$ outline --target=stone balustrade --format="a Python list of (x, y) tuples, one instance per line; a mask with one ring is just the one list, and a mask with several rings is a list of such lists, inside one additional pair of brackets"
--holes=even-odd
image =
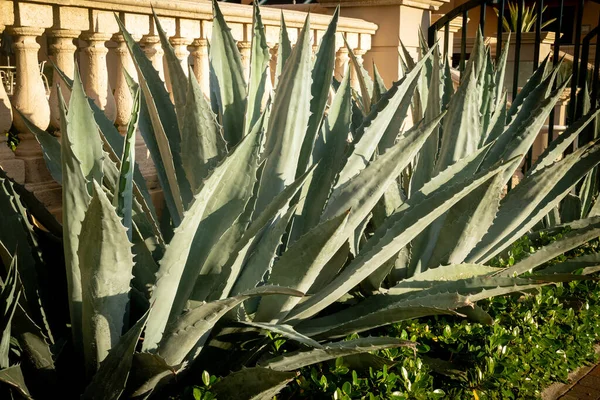
[[(163, 52), (152, 18), (151, 3), (169, 37), (170, 42), (185, 68), (190, 65), (205, 94), (209, 91), (209, 73), (208, 52), (212, 23), (212, 4), (206, 0), (158, 0), (151, 2), (145, 0), (43, 0), (17, 1), (5, 0), (0, 2), (0, 33), (4, 30), (12, 36), (13, 44), (16, 81), (12, 95), (5, 93), (4, 87), (0, 84), (0, 148), (0, 163), (10, 174), (36, 192), (38, 197), (57, 212), (60, 208), (60, 188), (53, 184), (49, 174), (43, 166), (43, 160), (39, 146), (15, 110), (20, 112), (39, 128), (60, 134), (59, 111), (57, 84), (61, 81), (55, 72), (48, 96), (40, 71), (40, 61), (50, 59), (71, 78), (78, 64), (86, 92), (122, 132), (128, 121), (132, 105), (132, 99), (122, 71), (126, 70), (135, 77), (135, 69), (114, 16), (118, 15), (128, 30), (139, 43), (159, 73), (164, 79)], [(343, 36), (358, 56), (362, 56), (371, 49), (371, 40), (378, 27), (373, 23), (354, 18), (340, 18), (338, 26), (338, 46), (335, 76), (343, 76), (348, 55), (343, 46)], [(304, 12), (263, 7), (261, 12), (272, 59), (271, 68), (276, 62), (281, 15), (284, 14), (290, 39), (294, 43), (308, 13)], [(252, 7), (247, 5), (220, 3), (222, 11), (238, 44), (244, 67), (248, 74), (252, 29)], [(315, 51), (330, 21), (330, 15), (312, 14), (310, 19)], [(158, 188), (143, 141), (139, 140), (137, 159), (151, 186)], [(6, 148), (4, 134), (12, 124), (19, 136), (20, 143), (14, 155)], [(69, 95), (62, 84), (62, 93), (68, 101)], [(170, 89), (168, 78), (165, 85)]]

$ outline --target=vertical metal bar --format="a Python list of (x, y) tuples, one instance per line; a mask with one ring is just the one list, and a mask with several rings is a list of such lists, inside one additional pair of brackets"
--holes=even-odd
[(435, 38), (437, 31), (436, 26), (437, 25), (433, 24), (428, 28), (428, 43), (429, 47), (432, 47), (435, 43)]
[(482, 35), (485, 35), (485, 31), (484, 30), (485, 26), (486, 8), (486, 1), (483, 1), (480, 7), (480, 27)]
[(518, 7), (516, 34), (516, 40), (515, 57), (513, 75), (513, 80), (512, 97), (513, 101), (516, 97), (518, 92), (519, 71), (521, 43), (522, 39), (523, 12), (524, 8), (524, 0), (519, 0)]
[[(598, 98), (598, 89), (599, 84), (598, 81), (600, 78), (598, 77), (600, 70), (600, 48), (599, 44), (600, 40), (600, 32), (599, 30), (596, 36), (595, 60), (593, 73), (592, 80), (592, 91), (591, 95), (592, 103), (592, 107), (594, 108), (598, 106), (599, 99)], [(600, 14), (599, 19), (598, 26), (600, 29)]]
[[(557, 23), (557, 27), (555, 31), (555, 40), (553, 52), (553, 64), (556, 66), (559, 60), (560, 44), (560, 37), (562, 29), (563, 10), (564, 6), (564, 0), (559, 0), (559, 13)], [(553, 139), (554, 121), (555, 109), (553, 108), (550, 113), (549, 117), (548, 132), (548, 145)], [(556, 88), (556, 82), (554, 82), (553, 89)]]
[(500, 0), (498, 3), (498, 16), (497, 33), (496, 54), (496, 58), (497, 60), (500, 56), (502, 49), (502, 33), (503, 27), (502, 20), (503, 22), (505, 4), (505, 0)]
[(450, 29), (449, 31), (450, 26), (448, 21), (445, 25), (444, 30), (444, 58), (446, 59), (448, 58), (449, 44), (449, 37)]
[(466, 53), (467, 26), (468, 10), (463, 11), (462, 19), (461, 40), (461, 52), (459, 68), (461, 74), (461, 78), (465, 67)]
[(580, 53), (582, 24), (584, 3), (585, 0), (580, 0), (577, 6), (576, 29), (574, 54), (573, 63), (573, 74), (571, 82), (571, 88), (569, 110), (570, 123), (573, 123), (578, 116), (577, 95), (576, 95), (578, 87), (579, 59)]
[(539, 52), (541, 41), (541, 30), (542, 20), (543, 0), (539, 0), (537, 7), (536, 14), (537, 18), (535, 28), (535, 44), (534, 57), (533, 66), (534, 72), (538, 68), (539, 64), (539, 56), (540, 50)]

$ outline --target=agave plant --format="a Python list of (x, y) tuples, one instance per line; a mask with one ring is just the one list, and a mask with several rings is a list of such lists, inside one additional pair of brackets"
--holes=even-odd
[[(170, 385), (198, 368), (222, 374), (237, 371), (222, 380), (220, 398), (270, 398), (295, 376), (295, 369), (318, 362), (390, 347), (415, 345), (395, 338), (369, 337), (347, 341), (336, 339), (398, 321), (434, 314), (467, 315), (484, 321), (491, 319), (475, 304), (478, 300), (576, 277), (577, 266), (566, 265), (558, 272), (527, 273), (555, 256), (599, 234), (599, 218), (578, 219), (569, 235), (504, 271), (486, 264), (547, 215), (600, 160), (600, 147), (593, 142), (557, 161), (564, 150), (599, 111), (590, 112), (554, 142), (518, 186), (503, 197), (503, 188), (517, 168), (565, 86), (552, 91), (557, 69), (544, 62), (509, 108), (503, 88), (507, 48), (495, 65), (479, 36), (458, 90), (454, 93), (448, 65), (442, 63), (436, 47), (425, 47), (418, 63), (407, 59), (406, 75), (387, 89), (375, 70), (374, 81), (352, 55), (351, 64), (358, 72), (360, 90), (352, 90), (348, 72), (341, 82), (333, 82), (337, 10), (312, 61), (308, 18), (292, 51), (283, 21), (275, 91), (267, 86), (269, 55), (259, 9), (255, 5), (250, 76), (246, 82), (237, 46), (215, 0), (210, 56), (212, 76), (210, 100), (204, 97), (192, 73), (184, 71), (155, 15), (172, 87), (173, 103), (151, 62), (120, 23), (137, 70), (137, 80), (127, 75), (135, 104), (125, 138), (85, 94), (77, 71), (73, 79), (62, 77), (71, 94), (69, 104), (63, 103), (61, 141), (29, 124), (42, 147), (49, 171), (63, 187), (62, 225), (57, 223), (30, 194), (3, 174), (1, 178), (2, 262), (11, 267), (0, 294), (5, 310), (1, 320), (0, 379), (14, 395), (76, 397), (91, 398), (164, 397)], [(159, 220), (134, 157), (136, 131), (140, 132), (154, 162), (166, 205)], [(52, 253), (58, 242), (62, 248), (69, 313), (56, 302), (55, 288), (44, 284), (62, 262)], [(296, 347), (280, 356), (269, 354), (269, 331)], [(15, 337), (22, 365), (10, 351), (10, 336)], [(64, 379), (72, 380), (78, 378), (65, 395)], [(336, 94), (327, 102), (332, 85)]]
[[(547, 10), (547, 6), (543, 6), (539, 17), (536, 13), (536, 4), (535, 2), (530, 6), (523, 6), (521, 32), (530, 32), (533, 30), (538, 17), (541, 18), (543, 13)], [(514, 32), (518, 31), (518, 4), (509, 1), (508, 3), (510, 19), (508, 19), (503, 14), (502, 19), (502, 23), (504, 31), (509, 32)], [(554, 22), (556, 18), (541, 22), (541, 29), (542, 29)], [(498, 16), (498, 11), (495, 12)]]

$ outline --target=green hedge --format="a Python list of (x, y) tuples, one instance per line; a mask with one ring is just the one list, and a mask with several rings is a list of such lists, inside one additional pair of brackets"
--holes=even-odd
[[(279, 395), (278, 399), (306, 398), (311, 399), (440, 399), (518, 399), (539, 397), (542, 390), (554, 381), (564, 382), (569, 372), (580, 366), (597, 361), (593, 346), (600, 337), (600, 284), (595, 279), (543, 287), (540, 293), (527, 293), (495, 298), (478, 304), (495, 319), (492, 325), (472, 322), (463, 318), (441, 316), (408, 321), (370, 332), (370, 335), (390, 335), (419, 342), (416, 355), (410, 349), (402, 348), (383, 351), (369, 362), (383, 364), (380, 368), (357, 368), (357, 360), (339, 360), (304, 368), (298, 378)], [(542, 236), (533, 241), (523, 237), (504, 258), (496, 259), (496, 264), (502, 266), (511, 265), (537, 248), (559, 237)], [(189, 388), (183, 397), (207, 400), (212, 398), (209, 386), (217, 380), (206, 376), (198, 386)], [(599, 251), (599, 241), (593, 241), (551, 262), (558, 262), (581, 254)], [(286, 351), (286, 343), (280, 338), (273, 341), (273, 353)]]

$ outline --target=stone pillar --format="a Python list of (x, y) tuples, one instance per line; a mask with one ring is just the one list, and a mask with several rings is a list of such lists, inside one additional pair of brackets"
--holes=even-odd
[(250, 72), (251, 47), (251, 42), (247, 41), (238, 41), (237, 46), (240, 52), (244, 75), (247, 82), (249, 80)]
[(163, 81), (164, 83), (164, 68), (163, 61), (164, 51), (161, 45), (159, 36), (151, 34), (149, 35), (144, 35), (141, 40), (140, 43), (144, 52), (148, 59), (149, 59)]
[[(49, 48), (50, 55), (58, 68), (65, 73), (68, 77), (73, 78), (75, 66), (74, 59), (74, 55), (77, 48), (73, 42), (80, 35), (80, 31), (60, 29), (49, 31), (49, 37), (51, 41)], [(58, 89), (57, 85), (60, 85), (62, 94), (68, 104), (70, 97), (70, 91), (62, 81), (57, 71), (54, 71), (53, 78), (53, 84), (51, 88), (49, 100), (51, 116), (50, 121), (50, 126), (55, 130), (60, 130), (60, 114), (58, 93)]]
[(116, 106), (114, 97), (109, 83), (106, 57), (108, 50), (105, 44), (111, 38), (110, 34), (94, 32), (83, 33), (81, 37), (84, 42), (84, 47), (81, 49), (80, 54), (82, 77), (84, 88), (88, 97), (94, 100), (97, 106), (104, 111), (105, 115), (113, 122), (116, 118)]
[(341, 46), (336, 53), (335, 64), (334, 75), (335, 79), (341, 82), (344, 76), (345, 72), (349, 59), (348, 49), (344, 46)]
[(210, 70), (209, 63), (208, 40), (200, 38), (199, 39), (195, 39), (189, 47), (192, 60), (194, 74), (205, 96), (210, 97)]
[(116, 108), (116, 115), (115, 122), (121, 134), (125, 134), (129, 122), (133, 105), (133, 101), (130, 90), (123, 71), (127, 71), (131, 75), (133, 79), (137, 80), (137, 73), (130, 54), (122, 34), (114, 34), (111, 40), (117, 45), (110, 50), (115, 53), (117, 61), (115, 67), (117, 72), (115, 78), (114, 97)]
[[(398, 54), (400, 50), (400, 38), (414, 58), (418, 57), (419, 42), (417, 30), (421, 29), (425, 32), (430, 25), (431, 13), (450, 0), (371, 0), (367, 1), (355, 0), (319, 0), (320, 6), (332, 8), (341, 6), (341, 14), (345, 17), (357, 18), (376, 23), (378, 28), (374, 35), (358, 30), (358, 46), (348, 38), (348, 42), (352, 48), (369, 49), (364, 56), (366, 69), (370, 70), (372, 64), (375, 63), (385, 83), (388, 87), (401, 75), (401, 66)], [(348, 33), (354, 33), (355, 29), (349, 28)], [(339, 31), (347, 31), (343, 25)]]
[[(16, 84), (12, 99), (12, 105), (14, 109), (18, 110), (40, 129), (44, 130), (48, 127), (50, 120), (50, 109), (46, 96), (46, 92), (41, 75), (38, 60), (38, 53), (40, 46), (35, 39), (45, 31), (41, 28), (25, 27), (13, 27), (8, 30), (14, 35), (14, 41), (13, 46), (16, 56)], [(19, 115), (15, 113), (13, 122), (15, 127), (19, 133), (32, 136)]]

